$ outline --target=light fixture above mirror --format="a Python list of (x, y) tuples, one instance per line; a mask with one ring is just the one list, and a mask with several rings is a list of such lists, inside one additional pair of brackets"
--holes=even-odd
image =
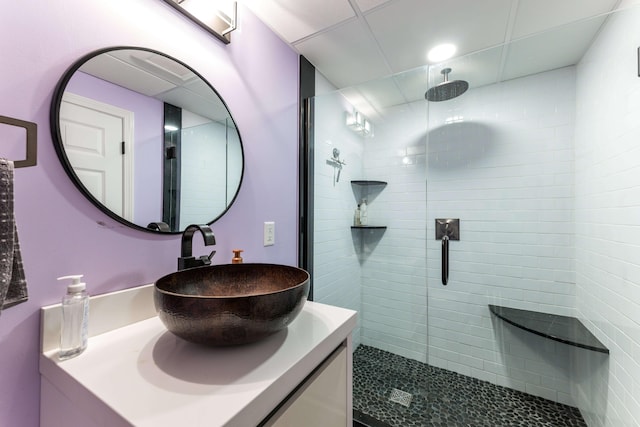
[(236, 29), (236, 1), (226, 0), (163, 0), (220, 40), (226, 44), (230, 43), (230, 33)]

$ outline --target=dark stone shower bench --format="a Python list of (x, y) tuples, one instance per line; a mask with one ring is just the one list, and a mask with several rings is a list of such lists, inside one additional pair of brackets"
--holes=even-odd
[(490, 311), (499, 318), (510, 324), (527, 331), (549, 339), (561, 342), (570, 345), (602, 353), (609, 354), (609, 349), (604, 346), (577, 318), (572, 317), (498, 306), (489, 304)]

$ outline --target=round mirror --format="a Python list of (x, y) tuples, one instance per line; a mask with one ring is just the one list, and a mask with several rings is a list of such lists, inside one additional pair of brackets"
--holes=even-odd
[(223, 215), (235, 200), (241, 184), (244, 167), (244, 157), (240, 135), (225, 103), (212, 86), (189, 66), (165, 54), (149, 49), (134, 47), (120, 47), (99, 50), (80, 59), (62, 76), (53, 98), (51, 112), (51, 130), (56, 151), (66, 171), (80, 191), (99, 208), (113, 218), (132, 227), (153, 232), (179, 233), (190, 224), (210, 224)]

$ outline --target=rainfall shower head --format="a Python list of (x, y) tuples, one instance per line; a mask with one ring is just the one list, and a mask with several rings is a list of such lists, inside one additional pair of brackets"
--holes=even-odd
[(451, 71), (451, 68), (444, 68), (441, 72), (444, 77), (444, 81), (441, 83), (429, 89), (425, 94), (425, 98), (429, 101), (437, 102), (444, 101), (454, 98), (461, 95), (468, 89), (469, 85), (467, 81), (460, 80), (448, 81), (448, 75)]

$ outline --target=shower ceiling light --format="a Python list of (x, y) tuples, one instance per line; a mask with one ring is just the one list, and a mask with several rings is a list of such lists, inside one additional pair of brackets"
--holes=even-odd
[(230, 33), (236, 29), (236, 1), (228, 0), (163, 0), (176, 9), (226, 44), (230, 43)]
[(429, 51), (427, 57), (428, 61), (432, 63), (436, 63), (444, 61), (453, 57), (457, 50), (456, 46), (447, 42), (446, 44), (441, 44), (434, 47)]

